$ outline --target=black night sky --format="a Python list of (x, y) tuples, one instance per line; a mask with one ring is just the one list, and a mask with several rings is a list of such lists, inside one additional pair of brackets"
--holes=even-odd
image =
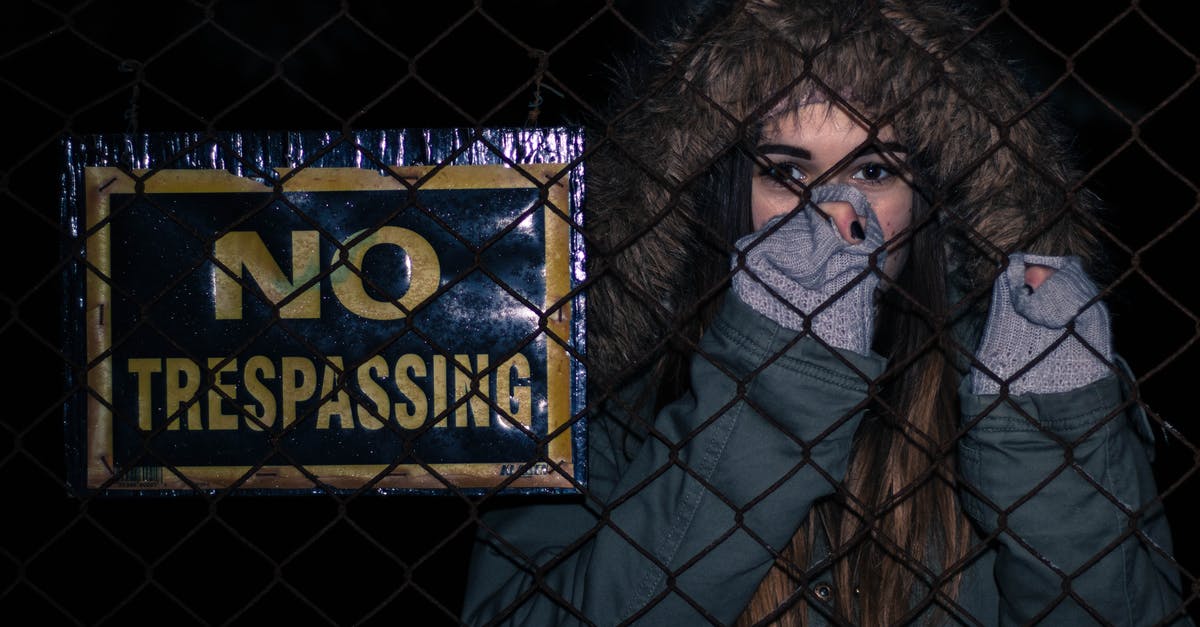
[[(439, 0), (435, 2), (235, 0), (16, 0), (5, 4), (0, 27), (0, 100), (9, 119), (0, 148), (0, 210), (14, 239), (5, 248), (0, 350), (9, 360), (4, 397), (13, 402), (0, 416), (0, 482), (5, 488), (0, 545), (0, 616), (38, 616), (43, 624), (245, 624), (299, 617), (303, 624), (456, 625), (476, 504), (459, 496), (78, 499), (66, 494), (63, 447), (64, 373), (74, 367), (63, 350), (62, 279), (72, 232), (59, 221), (61, 140), (95, 133), (383, 129), (591, 124), (607, 96), (610, 60), (654, 37), (667, 17), (703, 0)], [(1117, 349), (1140, 378), (1142, 401), (1179, 432), (1159, 449), (1155, 468), (1174, 529), (1177, 557), (1189, 574), (1200, 569), (1197, 513), (1195, 379), (1200, 366), (1200, 297), (1191, 267), (1200, 230), (1197, 212), (1198, 38), (1183, 2), (976, 0), (986, 33), (1008, 46), (1041, 105), (1054, 108), (1068, 121), (1090, 182), (1111, 208), (1106, 239), (1116, 266), (1111, 300)], [(542, 85), (536, 119), (531, 118), (538, 78)]]

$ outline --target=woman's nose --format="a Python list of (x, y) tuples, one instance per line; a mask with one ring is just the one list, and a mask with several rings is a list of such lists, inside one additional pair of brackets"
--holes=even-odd
[(1055, 272), (1055, 269), (1048, 266), (1031, 264), (1027, 264), (1025, 274), (1025, 283), (1032, 289), (1036, 289)]
[(831, 219), (842, 238), (851, 243), (858, 243), (865, 239), (866, 220), (855, 213), (851, 203), (840, 201), (819, 203), (817, 207)]

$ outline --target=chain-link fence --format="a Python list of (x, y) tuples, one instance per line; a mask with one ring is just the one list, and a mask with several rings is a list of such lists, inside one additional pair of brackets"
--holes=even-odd
[[(3, 297), (8, 313), (0, 332), (9, 362), (7, 396), (15, 405), (0, 418), (0, 474), (6, 489), (0, 557), (0, 622), (15, 624), (240, 624), (297, 621), (301, 624), (459, 624), (472, 542), (490, 500), (456, 493), (417, 496), (330, 493), (304, 496), (232, 496), (221, 492), (159, 498), (104, 499), (71, 495), (64, 460), (64, 410), (77, 390), (63, 390), (63, 380), (84, 368), (64, 346), (62, 282), (74, 259), (63, 253), (77, 234), (59, 220), (63, 141), (100, 133), (328, 130), (350, 133), (364, 129), (530, 127), (587, 124), (601, 130), (594, 140), (603, 145), (610, 57), (642, 46), (661, 34), (662, 18), (699, 3), (534, 0), (417, 2), (175, 0), (168, 2), (22, 0), (5, 5), (0, 52), (0, 97), (10, 118), (0, 165), (0, 200), (11, 229)], [(1192, 536), (1197, 461), (1190, 392), (1198, 360), (1198, 298), (1187, 252), (1197, 229), (1197, 169), (1191, 152), (1196, 133), (1198, 43), (1184, 3), (1111, 1), (1085, 3), (979, 2), (979, 35), (999, 38), (1019, 59), (1037, 107), (1055, 108), (1070, 125), (1085, 177), (1110, 208), (1101, 244), (1113, 252), (1113, 269), (1102, 288), (1112, 313), (1115, 349), (1127, 362), (1140, 391), (1137, 399), (1160, 436), (1153, 471), (1171, 525), (1185, 611), (1193, 613), (1199, 550)]]

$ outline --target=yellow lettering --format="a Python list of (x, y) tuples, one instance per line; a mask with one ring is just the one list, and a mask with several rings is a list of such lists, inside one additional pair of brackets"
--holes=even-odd
[[(411, 230), (394, 226), (384, 226), (359, 241), (348, 250), (348, 258), (343, 260), (330, 275), (333, 291), (341, 303), (350, 311), (362, 317), (375, 320), (394, 320), (404, 318), (408, 311), (425, 300), (435, 292), (440, 282), (440, 262), (433, 248), (425, 238)], [(403, 270), (409, 278), (409, 286), (405, 293), (398, 298), (399, 308), (392, 301), (372, 299), (366, 292), (361, 275), (366, 252), (373, 246), (391, 244), (404, 250), (407, 257)], [(342, 243), (350, 243), (365, 231), (358, 231), (345, 239)]]
[(483, 378), (481, 383), (484, 389), (479, 391), (480, 380), (475, 377), (475, 373), (486, 369), (488, 364), (488, 356), (484, 354), (476, 355), (476, 370), (471, 370), (470, 355), (456, 354), (455, 359), (457, 366), (454, 373), (455, 390), (454, 395), (455, 403), (467, 396), (468, 401), (457, 406), (455, 413), (454, 427), (466, 426), (469, 415), (470, 426), (479, 427), (481, 419), (484, 427), (490, 427), (490, 413), (486, 400), (489, 393), (488, 387), (489, 381), (487, 377)]
[(423, 390), (413, 379), (413, 377), (426, 377), (426, 365), (419, 355), (409, 353), (403, 355), (397, 360), (395, 368), (395, 375), (397, 387), (408, 401), (395, 404), (395, 413), (397, 421), (401, 427), (412, 429), (418, 428), (425, 422), (428, 399)]
[(507, 361), (497, 370), (496, 390), (498, 406), (505, 412), (501, 414), (501, 426), (508, 427), (511, 420), (527, 427), (531, 427), (531, 404), (532, 400), (531, 389), (529, 385), (509, 385), (514, 370), (516, 378), (521, 379), (528, 378), (530, 374), (530, 367), (528, 361), (522, 353), (517, 353)]
[[(530, 361), (519, 352), (502, 362), (492, 375), (489, 366), (492, 356), (486, 353), (453, 355), (408, 353), (399, 355), (392, 365), (384, 355), (372, 355), (351, 372), (344, 369), (344, 356), (326, 355), (320, 364), (306, 357), (253, 355), (242, 361), (232, 358), (210, 357), (199, 363), (186, 358), (130, 358), (126, 365), (137, 393), (135, 412), (139, 430), (150, 431), (166, 412), (168, 429), (230, 431), (246, 428), (258, 432), (270, 429), (287, 430), (303, 416), (316, 421), (307, 429), (382, 429), (390, 422), (404, 429), (418, 429), (432, 419), (437, 428), (498, 428), (531, 427), (534, 404)], [(211, 389), (205, 389), (204, 373), (212, 373)]]
[(382, 427), (385, 421), (390, 418), (391, 405), (387, 393), (371, 375), (380, 372), (385, 378), (388, 374), (388, 366), (386, 360), (381, 356), (375, 355), (358, 368), (358, 381), (360, 390), (373, 404), (374, 408), (356, 404), (355, 409), (359, 426), (371, 430), (376, 430)]
[(208, 401), (207, 405), (208, 415), (207, 429), (212, 430), (233, 430), (238, 428), (238, 416), (234, 414), (223, 413), (223, 402), (228, 401), (232, 403), (236, 400), (237, 388), (236, 384), (223, 383), (223, 374), (236, 374), (237, 365), (236, 361), (231, 359), (222, 364), (223, 358), (209, 358), (208, 367), (213, 373), (213, 384), (208, 393)]
[(432, 361), (432, 383), (434, 400), (433, 413), (436, 419), (435, 427), (446, 427), (449, 419), (446, 415), (447, 401), (447, 383), (446, 360), (441, 353), (433, 355)]
[(339, 428), (353, 428), (353, 416), (349, 396), (339, 384), (340, 374), (345, 371), (342, 358), (338, 356), (327, 356), (325, 368), (321, 381), (321, 387), (320, 398), (323, 399), (319, 408), (316, 424), (316, 429), (329, 429), (332, 422), (336, 416)]
[(273, 363), (269, 358), (259, 355), (248, 359), (245, 366), (244, 375), (246, 390), (258, 404), (247, 404), (243, 406), (245, 412), (254, 416), (257, 421), (246, 418), (247, 425), (250, 429), (259, 431), (274, 424), (276, 415), (276, 405), (275, 398), (267, 388), (263, 380), (264, 376), (271, 379), (275, 378), (275, 368)]
[(312, 361), (302, 357), (282, 357), (281, 407), (282, 427), (286, 428), (298, 418), (296, 409), (298, 403), (311, 397), (316, 390), (316, 370)]
[(162, 371), (162, 360), (147, 358), (131, 358), (128, 362), (128, 370), (137, 380), (137, 409), (138, 429), (148, 432), (152, 427), (152, 398), (151, 375)]
[(299, 287), (312, 282), (304, 291), (278, 309), (280, 318), (320, 318), (320, 301), (319, 284), (314, 281), (320, 270), (319, 247), (319, 233), (315, 231), (293, 231), (292, 236), (292, 279), (288, 279), (257, 232), (235, 231), (223, 235), (214, 243), (214, 258), (218, 263), (213, 266), (213, 294), (216, 319), (242, 319), (243, 303), (242, 269), (249, 274), (272, 305), (277, 305), (286, 298), (296, 293)]
[[(200, 380), (200, 369), (196, 363), (187, 358), (166, 358), (166, 410), (169, 421), (168, 430), (179, 430), (181, 423), (188, 430), (201, 428), (199, 403), (195, 402)], [(188, 404), (185, 415), (181, 418), (175, 415), (184, 404)]]

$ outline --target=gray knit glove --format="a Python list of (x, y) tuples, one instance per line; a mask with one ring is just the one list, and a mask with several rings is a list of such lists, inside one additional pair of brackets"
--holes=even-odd
[[(1056, 257), (1016, 253), (1009, 256), (1008, 269), (996, 278), (988, 320), (976, 358), (994, 377), (977, 368), (972, 368), (972, 392), (976, 394), (999, 394), (999, 381), (1008, 379), (1031, 362), (1037, 362), (1009, 385), (1009, 394), (1066, 392), (1107, 376), (1112, 358), (1110, 317), (1106, 306), (1100, 301), (1087, 305), (1099, 292), (1084, 271), (1078, 257)], [(1025, 284), (1026, 264), (1052, 267), (1057, 270), (1034, 291)], [(1065, 334), (1065, 339), (1052, 351), (1044, 356), (1038, 357)], [(1074, 319), (1074, 335), (1068, 333), (1065, 326)]]
[[(739, 254), (733, 254), (731, 267), (734, 271), (732, 288), (742, 301), (782, 326), (803, 331), (808, 315), (823, 306), (812, 318), (812, 332), (830, 345), (864, 355), (869, 354), (874, 328), (874, 294), (885, 257), (883, 234), (879, 223), (864, 194), (848, 184), (812, 187), (809, 205), (789, 218), (786, 214), (772, 218), (759, 231), (741, 237), (734, 246), (745, 255), (744, 264), (739, 267)], [(832, 223), (817, 212), (815, 204), (834, 201), (847, 201), (867, 222), (864, 241), (853, 244), (845, 241)], [(869, 255), (878, 250), (877, 270), (870, 268)], [(830, 298), (855, 279), (860, 279), (846, 293)]]

